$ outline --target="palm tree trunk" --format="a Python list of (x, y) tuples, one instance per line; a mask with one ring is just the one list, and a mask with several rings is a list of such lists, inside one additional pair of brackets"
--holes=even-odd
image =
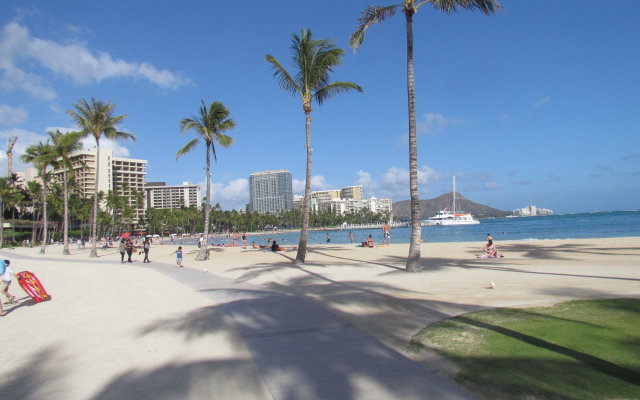
[(210, 147), (207, 143), (206, 166), (206, 192), (204, 210), (205, 214), (204, 219), (205, 220), (204, 225), (203, 235), (204, 235), (203, 243), (199, 250), (196, 261), (203, 261), (207, 259), (207, 251), (208, 239), (210, 216), (210, 183), (211, 176), (210, 169)]
[(308, 239), (310, 207), (311, 179), (312, 165), (311, 129), (311, 116), (309, 112), (306, 112), (306, 142), (305, 146), (307, 151), (307, 157), (305, 187), (305, 191), (302, 209), (302, 224), (299, 244), (295, 262), (298, 263), (305, 263)]
[(43, 212), (42, 219), (43, 223), (42, 234), (42, 240), (40, 254), (46, 254), (47, 228), (47, 214), (46, 191), (46, 182), (43, 178)]
[(31, 248), (35, 244), (37, 236), (37, 226), (36, 221), (38, 220), (38, 216), (36, 211), (35, 200), (34, 201), (33, 207), (32, 226), (32, 227)]
[(408, 97), (409, 127), (409, 169), (412, 230), (409, 251), (406, 266), (407, 272), (416, 272), (420, 270), (420, 266), (421, 250), (420, 246), (421, 236), (421, 223), (420, 208), (418, 186), (418, 168), (417, 151), (416, 128), (415, 98), (414, 81), (413, 46), (412, 18), (414, 10), (405, 8), (407, 35), (407, 75)]
[(64, 206), (63, 215), (63, 255), (70, 255), (68, 236), (68, 198), (67, 177), (67, 173), (66, 168), (63, 172), (63, 208)]
[(91, 251), (89, 257), (98, 257), (97, 248), (97, 229), (98, 207), (99, 172), (100, 160), (100, 149), (99, 140), (100, 139), (96, 138), (96, 168), (95, 187), (94, 200), (92, 221), (91, 232), (91, 236), (92, 246)]

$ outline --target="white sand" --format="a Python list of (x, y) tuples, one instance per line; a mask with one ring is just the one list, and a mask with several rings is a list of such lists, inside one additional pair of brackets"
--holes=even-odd
[[(0, 318), (3, 336), (3, 361), (0, 365), (0, 390), (14, 399), (64, 398), (73, 399), (135, 397), (136, 390), (147, 397), (172, 398), (214, 398), (265, 398), (269, 397), (243, 340), (238, 334), (232, 319), (209, 299), (153, 269), (141, 268), (142, 255), (135, 256), (136, 264), (121, 264), (115, 250), (99, 251), (100, 258), (89, 259), (87, 250), (72, 249), (72, 256), (62, 256), (62, 246), (52, 246), (43, 257), (37, 249), (3, 250), (0, 257), (10, 258), (15, 271), (28, 270), (36, 273), (54, 300), (34, 305), (14, 281), (11, 291), (21, 299), (20, 305), (4, 307), (10, 314)], [(411, 274), (403, 271), (409, 245), (401, 244), (372, 249), (343, 245), (312, 246), (303, 267), (294, 266), (295, 250), (276, 253), (240, 248), (214, 248), (207, 262), (194, 262), (197, 248), (185, 246), (185, 266), (262, 286), (271, 290), (295, 294), (313, 301), (403, 353), (411, 337), (426, 325), (449, 316), (483, 308), (550, 304), (574, 298), (640, 297), (640, 237), (590, 240), (558, 240), (497, 243), (504, 259), (475, 259), (483, 243), (424, 243), (422, 249), (424, 272)], [(177, 246), (154, 246), (151, 251), (152, 267), (160, 269), (175, 268), (174, 256), (169, 255)], [(190, 316), (206, 316), (207, 325), (189, 325)], [(488, 289), (490, 280), (495, 282), (496, 289)], [(421, 361), (430, 362), (428, 354)]]

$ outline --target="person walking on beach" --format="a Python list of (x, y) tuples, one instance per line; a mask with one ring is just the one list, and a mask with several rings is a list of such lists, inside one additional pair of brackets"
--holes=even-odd
[(383, 225), (382, 229), (383, 233), (383, 244), (384, 246), (388, 246), (390, 241), (391, 233), (391, 228), (390, 226), (386, 221)]
[(331, 242), (331, 237), (329, 233), (327, 231), (326, 236), (326, 242), (329, 243)]
[(121, 263), (124, 263), (124, 257), (126, 250), (125, 238), (121, 238), (119, 245), (119, 251), (121, 255)]
[(148, 237), (146, 237), (144, 242), (143, 245), (143, 250), (145, 255), (144, 258), (143, 262), (146, 263), (150, 263), (150, 261), (148, 257), (150, 249), (150, 241)]
[(351, 243), (354, 243), (354, 236), (352, 232), (349, 232), (349, 238)]
[(243, 248), (246, 248), (247, 244), (247, 234), (245, 231), (242, 235)]
[(0, 285), (0, 292), (7, 298), (7, 303), (11, 303), (15, 301), (15, 296), (9, 293), (9, 289), (12, 279), (13, 272), (10, 267), (10, 260), (0, 260), (0, 272), (2, 275), (2, 282)]
[(133, 241), (129, 238), (128, 238), (125, 243), (125, 247), (128, 257), (128, 258), (127, 262), (131, 263), (133, 262), (131, 258), (132, 256), (134, 246)]
[(169, 254), (176, 254), (176, 261), (178, 269), (183, 267), (182, 264), (183, 257), (182, 246), (179, 246), (177, 250)]

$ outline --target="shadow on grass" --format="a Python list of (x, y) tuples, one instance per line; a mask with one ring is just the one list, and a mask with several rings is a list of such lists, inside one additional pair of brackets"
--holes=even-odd
[(480, 321), (464, 316), (458, 316), (455, 320), (466, 324), (498, 333), (528, 344), (569, 357), (583, 363), (600, 372), (614, 378), (619, 379), (635, 384), (640, 383), (640, 372), (620, 366), (597, 357), (546, 341), (542, 339), (510, 329), (500, 326)]

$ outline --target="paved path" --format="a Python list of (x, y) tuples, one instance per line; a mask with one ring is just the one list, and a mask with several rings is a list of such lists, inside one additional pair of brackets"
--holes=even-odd
[(335, 316), (313, 303), (299, 297), (268, 291), (253, 285), (236, 282), (196, 269), (160, 268), (150, 267), (161, 272), (201, 293), (223, 307), (234, 319), (274, 400), (349, 399), (475, 399), (455, 384), (428, 371), (421, 366), (387, 347), (371, 336), (339, 320)]

